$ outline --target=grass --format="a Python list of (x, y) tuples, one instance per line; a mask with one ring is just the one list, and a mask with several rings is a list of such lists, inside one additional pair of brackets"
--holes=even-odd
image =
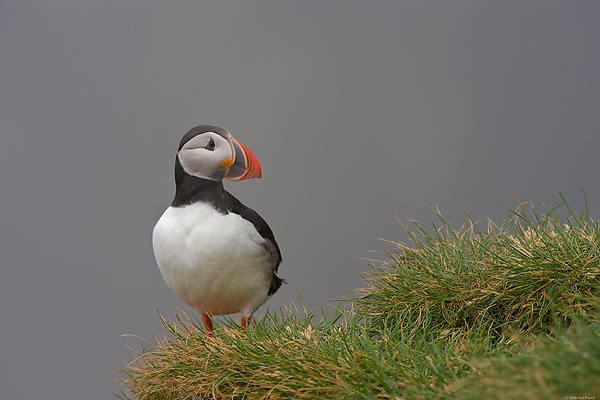
[(357, 291), (358, 297), (341, 306), (310, 312), (293, 308), (269, 311), (246, 332), (241, 332), (233, 320), (226, 320), (213, 337), (206, 336), (197, 320), (179, 312), (175, 321), (162, 320), (168, 334), (139, 349), (136, 359), (124, 367), (126, 392), (120, 394), (123, 399), (400, 399), (540, 399), (584, 396), (600, 398), (600, 228), (587, 212), (576, 214), (565, 201), (553, 209), (544, 208), (541, 215), (530, 205), (521, 203), (503, 224), (488, 223), (487, 230), (482, 231), (471, 221), (454, 231), (436, 209), (439, 226), (413, 222), (414, 231), (408, 230), (412, 244), (396, 243), (395, 250), (363, 276), (368, 287)]
[(554, 338), (546, 337), (539, 340), (529, 351), (510, 357), (500, 354), (490, 360), (480, 360), (488, 367), (479, 374), (463, 378), (454, 382), (454, 398), (469, 399), (562, 399), (572, 396), (579, 399), (590, 398), (599, 398), (600, 386), (600, 326), (598, 322), (583, 318), (576, 318), (572, 328), (556, 334)]

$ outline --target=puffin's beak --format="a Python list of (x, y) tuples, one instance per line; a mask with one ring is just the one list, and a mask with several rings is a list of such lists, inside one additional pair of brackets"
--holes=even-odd
[(261, 178), (261, 167), (255, 155), (245, 146), (232, 137), (229, 139), (232, 149), (234, 161), (230, 168), (226, 178), (231, 181), (240, 181), (246, 179), (257, 178)]

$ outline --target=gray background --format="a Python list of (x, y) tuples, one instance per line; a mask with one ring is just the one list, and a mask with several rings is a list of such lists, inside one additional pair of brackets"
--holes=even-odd
[(383, 258), (368, 251), (394, 250), (392, 244), (377, 239), (408, 241), (394, 214), (406, 223), (410, 216), (427, 223), (435, 218), (421, 202), (436, 206), (458, 229), (465, 209), (476, 220), (502, 220), (516, 205), (513, 194), (523, 201), (556, 206), (560, 190), (580, 212), (584, 206), (578, 183), (585, 189), (593, 218), (600, 210), (599, 166), (600, 122), (600, 1), (238, 1), (1, 1), (0, 5), (0, 399), (109, 399), (118, 389), (114, 373), (133, 354), (124, 345), (139, 347), (139, 340), (121, 334), (134, 333), (149, 339), (163, 333), (156, 309), (172, 319), (174, 305), (186, 308), (166, 287), (154, 262), (150, 240), (152, 227), (174, 196), (173, 161), (180, 137), (195, 124), (212, 124), (224, 127), (255, 153), (262, 165), (264, 179), (225, 184), (237, 197), (260, 212), (273, 228), (285, 258), (279, 274), (290, 282), (267, 304), (274, 310), (298, 301), (297, 289), (310, 309), (328, 304), (326, 298), (340, 298), (363, 285), (357, 273), (370, 267), (358, 257)]

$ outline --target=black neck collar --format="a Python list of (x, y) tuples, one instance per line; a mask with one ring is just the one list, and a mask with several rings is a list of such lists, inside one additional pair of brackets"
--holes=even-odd
[(223, 181), (216, 181), (200, 178), (186, 174), (177, 158), (175, 170), (176, 192), (175, 197), (170, 205), (173, 207), (182, 207), (197, 202), (203, 202), (212, 204), (217, 210), (226, 215), (231, 208), (231, 202), (223, 186)]

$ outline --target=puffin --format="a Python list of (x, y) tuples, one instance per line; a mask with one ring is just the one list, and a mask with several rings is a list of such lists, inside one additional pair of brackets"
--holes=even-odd
[(154, 227), (152, 234), (152, 243), (156, 262), (167, 285), (181, 300), (201, 314), (206, 333), (212, 336), (213, 330), (211, 316), (241, 313), (241, 330), (246, 330), (252, 319), (253, 313), (275, 293), (285, 281), (276, 275), (282, 259), (281, 252), (270, 227), (258, 213), (241, 202), (224, 188), (223, 179), (235, 182), (262, 177), (261, 168), (256, 156), (225, 129), (209, 125), (200, 125), (189, 130), (180, 141), (175, 164), (175, 197)]

